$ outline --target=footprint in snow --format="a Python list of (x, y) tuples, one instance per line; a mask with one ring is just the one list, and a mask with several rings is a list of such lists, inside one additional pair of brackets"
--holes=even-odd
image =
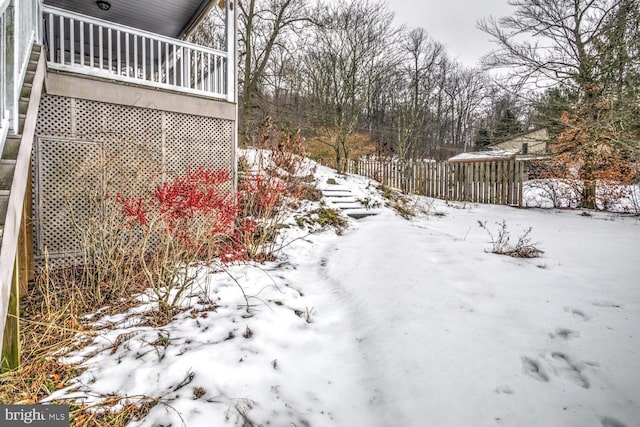
[(549, 333), (550, 338), (555, 339), (553, 338), (558, 338), (564, 340), (568, 340), (570, 339), (579, 337), (579, 332), (566, 328), (557, 328), (553, 333)]
[(543, 369), (537, 360), (532, 359), (528, 357), (523, 356), (522, 358), (523, 367), (523, 371), (528, 375), (539, 381), (545, 382), (549, 382), (549, 377)]
[(564, 307), (565, 312), (566, 312), (570, 313), (576, 317), (577, 317), (585, 321), (591, 320), (590, 319), (590, 317), (581, 310), (569, 307)]
[(603, 427), (627, 427), (625, 424), (611, 417), (605, 416), (601, 418), (601, 423)]
[(550, 355), (553, 361), (552, 364), (559, 374), (574, 384), (586, 389), (590, 388), (590, 383), (586, 376), (582, 372), (581, 368), (570, 359), (570, 357), (563, 353), (559, 352), (554, 352)]
[(592, 301), (591, 304), (598, 307), (607, 308), (622, 308), (622, 305), (614, 303), (614, 302), (602, 300), (595, 300), (597, 301)]
[[(570, 357), (561, 352), (552, 352), (550, 356), (544, 358), (545, 366), (554, 374), (562, 377), (568, 380), (578, 386), (587, 389), (591, 386), (587, 377), (583, 374), (580, 366), (572, 361)], [(539, 381), (548, 382), (551, 378), (539, 360), (522, 356), (523, 370), (526, 374)]]
[(495, 393), (500, 394), (505, 394), (510, 395), (514, 394), (514, 390), (510, 387), (507, 385), (503, 385), (501, 386), (500, 386), (495, 389)]

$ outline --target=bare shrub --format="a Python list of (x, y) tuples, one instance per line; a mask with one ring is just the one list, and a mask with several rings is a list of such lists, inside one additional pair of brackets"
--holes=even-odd
[(630, 187), (628, 198), (628, 204), (625, 208), (627, 211), (636, 215), (640, 215), (640, 185), (634, 185)]
[(315, 187), (314, 168), (311, 162), (305, 157), (304, 140), (299, 131), (276, 126), (268, 116), (257, 131), (256, 149), (247, 151), (239, 162), (245, 167), (239, 178), (238, 193), (240, 220), (245, 232), (240, 237), (250, 259), (259, 262), (273, 260), (279, 251), (286, 243), (280, 237), (280, 232), (292, 215), (292, 209), (298, 208), (304, 200), (319, 201), (323, 194)]
[[(163, 174), (161, 164), (152, 151), (141, 145), (121, 142), (108, 146), (99, 156), (87, 158), (76, 175), (77, 194), (86, 210), (73, 219), (81, 250), (81, 264), (76, 268), (83, 274), (78, 279), (83, 281), (91, 297), (95, 299), (93, 305), (99, 306), (112, 297), (121, 298), (129, 296), (132, 283), (137, 281), (139, 269), (131, 255), (139, 248), (143, 237), (138, 230), (126, 226), (122, 213), (122, 206), (114, 202), (115, 198), (129, 199), (151, 191), (161, 181)], [(68, 211), (73, 215), (78, 215), (77, 211), (72, 208)]]
[(632, 192), (631, 184), (635, 183), (638, 173), (637, 166), (629, 161), (617, 158), (608, 158), (601, 169), (596, 172), (597, 183), (596, 192), (596, 202), (598, 209), (609, 211), (623, 211), (625, 203), (630, 197)]
[(427, 216), (431, 214), (432, 206), (433, 202), (427, 203), (429, 202), (422, 203), (417, 200), (410, 197), (397, 190), (391, 188), (385, 185), (380, 185), (378, 189), (383, 197), (387, 200), (386, 204), (393, 209), (402, 217), (405, 219), (410, 219), (419, 215), (425, 215)]
[(544, 206), (544, 201), (548, 201), (553, 208), (575, 208), (579, 207), (582, 190), (582, 184), (580, 180), (575, 180), (556, 178), (545, 178), (541, 179), (531, 180), (527, 182), (527, 188), (536, 190), (537, 203)]
[(633, 209), (632, 190), (631, 184), (636, 181), (638, 174), (637, 165), (627, 160), (616, 157), (609, 157), (601, 159), (596, 166), (591, 183), (595, 191), (585, 191), (584, 177), (580, 174), (582, 163), (564, 156), (559, 156), (555, 158), (531, 162), (528, 172), (530, 179), (527, 184), (529, 188), (537, 190), (538, 202), (549, 201), (555, 208), (577, 208), (585, 204), (584, 195), (588, 194), (596, 208), (607, 211), (621, 211)]
[(515, 246), (510, 245), (510, 233), (507, 229), (507, 225), (505, 220), (496, 224), (498, 227), (497, 234), (493, 234), (486, 225), (486, 222), (478, 221), (479, 226), (487, 232), (491, 238), (492, 246), (491, 252), (497, 254), (506, 255), (518, 258), (534, 258), (538, 257), (544, 252), (536, 247), (537, 243), (532, 243), (530, 235), (532, 228), (530, 227), (522, 232), (524, 233), (519, 236)]
[(607, 211), (624, 210), (623, 202), (631, 196), (632, 188), (615, 181), (598, 181), (596, 189), (596, 202), (599, 209)]
[(109, 146), (102, 155), (87, 159), (77, 177), (79, 189), (76, 194), (88, 208), (86, 216), (74, 218), (82, 255), (82, 264), (76, 269), (82, 273), (78, 280), (82, 280), (98, 306), (106, 301), (105, 293), (115, 297), (128, 297), (131, 289), (139, 289), (139, 284), (145, 285), (157, 299), (160, 311), (169, 316), (176, 309), (196, 278), (200, 267), (218, 257), (224, 263), (247, 259), (247, 254), (238, 235), (245, 223), (237, 222), (239, 212), (229, 173), (198, 167), (189, 167), (180, 174), (166, 172), (156, 151), (140, 145), (120, 143)]
[(252, 224), (245, 222), (237, 222), (239, 213), (235, 196), (225, 188), (229, 187), (230, 178), (227, 172), (202, 168), (188, 169), (183, 176), (178, 176), (157, 186), (153, 192), (129, 199), (116, 195), (114, 203), (122, 208), (123, 223), (126, 227), (134, 229), (141, 235), (140, 245), (130, 255), (142, 271), (146, 283), (156, 296), (161, 311), (169, 313), (178, 306), (182, 298), (197, 278), (199, 267), (218, 258), (223, 264), (247, 259), (247, 253), (240, 236), (248, 230), (253, 231)]
[(241, 214), (240, 220), (243, 230), (238, 236), (247, 252), (248, 258), (260, 262), (268, 261), (274, 259), (281, 245), (278, 244), (278, 234), (287, 217), (286, 202), (286, 186), (281, 180), (262, 174), (243, 175), (239, 184), (239, 207)]
[(306, 192), (313, 192), (315, 186), (309, 184), (314, 180), (313, 176), (314, 168), (306, 156), (305, 147), (305, 138), (301, 135), (300, 130), (274, 124), (271, 117), (267, 117), (259, 127), (256, 145), (258, 158), (253, 161), (255, 169), (252, 173), (260, 173), (280, 179), (284, 184), (288, 193), (294, 194), (306, 198)]
[(300, 216), (295, 217), (298, 226), (302, 227), (306, 226), (313, 227), (318, 226), (322, 229), (328, 227), (330, 227), (334, 229), (338, 235), (342, 234), (348, 225), (348, 221), (338, 210), (329, 208), (323, 206)]

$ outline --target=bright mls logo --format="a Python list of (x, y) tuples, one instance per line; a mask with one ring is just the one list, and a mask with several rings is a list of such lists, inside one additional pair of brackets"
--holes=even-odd
[(65, 405), (0, 405), (0, 425), (8, 427), (19, 426), (59, 427), (69, 427), (69, 407)]

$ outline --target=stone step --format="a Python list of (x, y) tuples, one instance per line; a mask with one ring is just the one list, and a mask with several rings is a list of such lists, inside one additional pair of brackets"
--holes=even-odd
[(325, 188), (321, 190), (325, 199), (329, 205), (344, 212), (348, 216), (355, 219), (359, 219), (371, 216), (374, 216), (378, 214), (378, 210), (368, 209), (353, 195), (350, 189), (336, 188)]
[(327, 199), (340, 199), (345, 198), (345, 199), (349, 198), (353, 198), (353, 194), (349, 193), (348, 193), (328, 194), (324, 193), (324, 198)]
[(353, 211), (355, 212), (347, 212), (346, 215), (352, 218), (357, 219), (361, 219), (367, 217), (374, 216), (378, 215), (378, 212), (374, 211), (361, 211), (357, 212)]
[(14, 175), (15, 170), (16, 160), (4, 159), (0, 159), (0, 190), (10, 190)]
[(335, 207), (337, 208), (344, 211), (347, 210), (353, 210), (364, 209), (364, 207), (360, 204), (356, 205), (352, 205), (338, 206)]
[(322, 189), (320, 190), (324, 193), (332, 193), (341, 194), (346, 193), (350, 194), (351, 192), (350, 190), (346, 189)]
[(357, 202), (354, 202), (350, 203), (342, 203), (344, 204), (329, 203), (329, 205), (335, 208), (340, 209), (351, 209), (355, 208), (362, 209), (366, 207), (361, 204), (362, 203)]

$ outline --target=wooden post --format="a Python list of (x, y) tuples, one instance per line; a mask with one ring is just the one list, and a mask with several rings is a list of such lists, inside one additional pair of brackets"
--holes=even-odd
[(475, 164), (473, 163), (468, 164), (468, 165), (466, 173), (467, 175), (466, 183), (467, 187), (466, 192), (467, 192), (466, 196), (466, 200), (473, 202), (474, 194), (473, 187), (475, 182), (474, 178)]
[(506, 204), (511, 205), (513, 204), (513, 184), (515, 180), (515, 160), (510, 160), (508, 163), (508, 173), (506, 173), (507, 187), (507, 199)]
[(441, 165), (438, 161), (435, 166), (434, 171), (434, 197), (440, 197), (440, 188), (439, 190), (440, 182), (439, 176), (440, 172)]
[(517, 174), (518, 178), (518, 182), (519, 206), (522, 207), (524, 206), (524, 202), (523, 185), (525, 179), (524, 176), (524, 164), (521, 160), (517, 162), (518, 167)]
[(480, 200), (479, 195), (479, 186), (480, 178), (479, 180), (480, 167), (481, 163), (477, 162), (476, 161), (473, 165), (473, 171), (472, 194), (472, 201), (477, 204)]
[(491, 169), (489, 172), (489, 197), (490, 201), (489, 203), (493, 204), (497, 204), (496, 187), (497, 189), (496, 180), (496, 170), (498, 167), (496, 161), (490, 163)]
[(35, 263), (34, 257), (33, 236), (32, 201), (32, 186), (31, 171), (30, 169), (26, 187), (21, 224), (18, 242), (17, 260), (19, 271), (20, 296), (26, 295), (28, 291), (28, 283), (34, 279)]
[(481, 177), (481, 193), (482, 191), (481, 197), (482, 203), (488, 203), (488, 193), (487, 172), (487, 164), (486, 162), (482, 162)]
[(17, 369), (20, 364), (20, 351), (19, 328), (19, 295), (20, 291), (18, 262), (16, 257), (14, 264), (14, 270), (11, 285), (11, 289), (2, 345), (2, 372)]

